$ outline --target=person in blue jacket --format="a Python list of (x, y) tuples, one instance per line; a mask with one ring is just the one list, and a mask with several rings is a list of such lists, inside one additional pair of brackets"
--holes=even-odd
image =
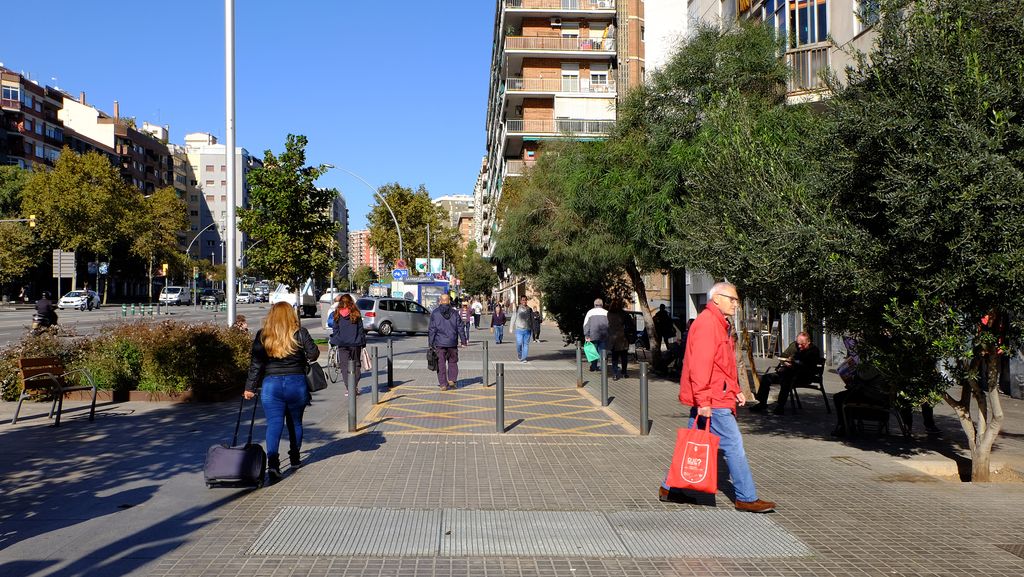
[(362, 368), (360, 364), (361, 353), (366, 343), (366, 335), (363, 327), (361, 315), (351, 296), (346, 293), (340, 296), (337, 308), (332, 312), (329, 320), (332, 327), (332, 331), (329, 341), (331, 345), (337, 347), (339, 356), (338, 361), (339, 372), (344, 376), (346, 385), (349, 377), (349, 362), (353, 363), (355, 367), (355, 380), (354, 387), (358, 395), (358, 383)]
[(459, 313), (451, 305), (450, 295), (444, 294), (439, 297), (439, 305), (431, 314), (428, 332), (428, 346), (436, 351), (438, 358), (438, 376), (439, 388), (443, 391), (456, 388), (458, 377), (458, 352), (459, 338), (463, 322)]

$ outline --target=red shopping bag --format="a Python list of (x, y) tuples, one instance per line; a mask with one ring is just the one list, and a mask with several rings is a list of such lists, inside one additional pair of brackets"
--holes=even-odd
[(713, 494), (717, 492), (717, 473), (719, 437), (710, 432), (710, 418), (707, 418), (707, 429), (699, 429), (695, 418), (691, 428), (679, 428), (671, 467), (666, 482), (669, 487), (677, 489), (684, 489)]

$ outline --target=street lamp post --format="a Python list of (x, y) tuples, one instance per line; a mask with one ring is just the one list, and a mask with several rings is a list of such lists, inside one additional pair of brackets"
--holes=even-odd
[(322, 165), (329, 169), (337, 169), (342, 171), (359, 180), (370, 189), (373, 194), (377, 196), (387, 209), (394, 223), (398, 237), (399, 245), (399, 255), (400, 259), (404, 260), (404, 255), (402, 234), (396, 216), (384, 197), (375, 189), (365, 179), (353, 172), (344, 168), (332, 164), (326, 163)]

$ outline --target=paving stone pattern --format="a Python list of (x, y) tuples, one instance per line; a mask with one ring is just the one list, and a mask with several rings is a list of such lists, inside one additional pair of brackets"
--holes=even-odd
[[(947, 413), (937, 415), (946, 437), (938, 441), (894, 437), (838, 442), (827, 437), (832, 419), (813, 395), (804, 395), (804, 410), (778, 418), (740, 411), (739, 419), (760, 496), (780, 502), (778, 512), (750, 522), (771, 522), (787, 539), (773, 543), (766, 532), (750, 539), (750, 547), (803, 546), (810, 554), (762, 558), (721, 556), (691, 557), (646, 557), (671, 553), (652, 540), (647, 551), (613, 557), (508, 553), (503, 542), (492, 542), (494, 554), (462, 553), (294, 556), (248, 553), (284, 511), (299, 507), (370, 510), (459, 511), (466, 515), (572, 513), (614, 519), (641, 519), (664, 530), (663, 541), (685, 539), (657, 520), (662, 515), (733, 516), (729, 484), (722, 478), (719, 494), (699, 504), (660, 503), (655, 494), (670, 459), (676, 427), (686, 425), (676, 382), (651, 381), (650, 412), (654, 425), (650, 436), (545, 436), (518, 434), (395, 434), (371, 429), (348, 435), (343, 394), (332, 387), (311, 408), (308, 419), (308, 465), (260, 491), (206, 491), (198, 475), (203, 453), (233, 409), (229, 406), (175, 407), (147, 413), (101, 416), (93, 426), (71, 413), (58, 432), (39, 424), (39, 419), (0, 428), (0, 438), (11, 455), (0, 467), (1, 575), (305, 576), (540, 575), (602, 576), (639, 575), (790, 576), (1024, 576), (1024, 560), (1010, 551), (1024, 543), (1024, 484), (973, 485), (935, 479), (911, 467), (917, 460), (962, 452), (962, 434)], [(530, 345), (539, 361), (505, 371), (509, 387), (574, 390), (573, 351), (543, 343)], [(1009, 416), (993, 460), (1022, 458), (1022, 402), (1003, 398)], [(627, 423), (638, 423), (639, 403), (635, 370), (628, 379), (610, 383), (611, 408)], [(191, 499), (196, 505), (160, 511), (161, 492), (146, 500), (151, 485), (169, 486), (183, 478), (178, 504)], [(396, 378), (411, 388), (433, 382), (434, 375), (414, 367), (396, 370)], [(734, 546), (737, 535), (716, 537), (707, 545)], [(95, 544), (112, 531), (126, 534), (111, 544)], [(596, 398), (594, 374), (584, 373), (590, 382), (583, 392)], [(362, 417), (371, 409), (366, 395), (359, 398)], [(463, 378), (480, 377), (466, 361)], [(839, 387), (832, 374), (826, 384), (833, 393)], [(144, 504), (120, 511), (119, 505)]]

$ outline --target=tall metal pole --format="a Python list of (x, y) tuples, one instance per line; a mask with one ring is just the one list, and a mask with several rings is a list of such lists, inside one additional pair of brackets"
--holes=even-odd
[(505, 383), (504, 378), (504, 363), (496, 363), (496, 377), (495, 406), (496, 412), (495, 417), (496, 433), (505, 433), (504, 404), (504, 387)]
[(600, 386), (601, 404), (604, 408), (609, 405), (608, 399), (609, 395), (607, 372), (607, 366), (606, 349), (601, 347), (599, 361), (601, 365), (600, 368)]
[(429, 221), (426, 225), (427, 241), (427, 273), (432, 272), (430, 264), (431, 250), (430, 235), (430, 226)]
[(359, 180), (370, 189), (377, 198), (381, 201), (388, 211), (394, 223), (398, 237), (399, 247), (399, 255), (400, 259), (404, 260), (404, 255), (403, 240), (399, 224), (395, 215), (392, 209), (383, 195), (363, 178), (357, 174), (347, 169), (330, 164), (323, 164), (328, 168), (336, 168)]
[(236, 319), (236, 270), (237, 254), (236, 238), (237, 234), (236, 225), (236, 159), (235, 150), (236, 146), (235, 105), (235, 48), (234, 44), (235, 4), (234, 0), (225, 0), (225, 30), (226, 134), (225, 142), (227, 197), (227, 246), (225, 262), (226, 274), (227, 325), (232, 326)]
[(648, 435), (650, 430), (649, 409), (648, 364), (642, 361), (639, 363), (640, 371), (639, 377), (640, 379), (641, 423), (641, 435)]

